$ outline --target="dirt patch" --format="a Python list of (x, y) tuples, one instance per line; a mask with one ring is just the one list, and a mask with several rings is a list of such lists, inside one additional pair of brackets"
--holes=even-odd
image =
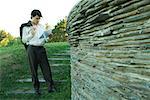
[(2, 59), (6, 59), (9, 58), (10, 60), (10, 56), (12, 59), (11, 55), (12, 56), (11, 54), (5, 54), (7, 53), (4, 54), (0, 54), (0, 59), (2, 62)]
[(21, 67), (23, 65), (19, 64), (15, 64), (15, 63), (10, 67), (13, 69), (17, 69)]

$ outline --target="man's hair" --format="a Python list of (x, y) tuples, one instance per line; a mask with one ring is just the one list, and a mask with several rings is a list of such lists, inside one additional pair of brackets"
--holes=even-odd
[(40, 11), (36, 9), (34, 9), (31, 13), (31, 18), (36, 16), (37, 15), (40, 17), (42, 17), (42, 15)]

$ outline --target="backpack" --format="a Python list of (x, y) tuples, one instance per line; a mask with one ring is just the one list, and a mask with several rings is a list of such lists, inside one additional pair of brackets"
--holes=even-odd
[(32, 25), (31, 21), (26, 22), (28, 23), (23, 23), (20, 27), (20, 34), (21, 42), (24, 46), (27, 51), (28, 44), (27, 46), (27, 44), (22, 42), (22, 39), (23, 27), (28, 27), (32, 26)]

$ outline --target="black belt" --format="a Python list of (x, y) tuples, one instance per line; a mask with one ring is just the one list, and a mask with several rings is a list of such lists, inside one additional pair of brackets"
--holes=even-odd
[(30, 45), (28, 46), (39, 48), (43, 48), (43, 46), (38, 46)]

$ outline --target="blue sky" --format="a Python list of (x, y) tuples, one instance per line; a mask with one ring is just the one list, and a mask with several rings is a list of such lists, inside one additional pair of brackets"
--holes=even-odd
[(75, 4), (76, 4), (81, 0), (1, 0), (0, 13), (1, 13), (0, 18), (0, 29), (4, 29), (6, 31), (10, 33), (14, 36), (19, 36), (19, 27), (21, 23), (27, 22), (30, 18), (30, 14), (33, 9), (38, 9), (42, 12), (43, 18), (41, 20), (41, 24), (49, 23), (52, 27), (60, 20), (64, 18), (66, 15), (67, 17), (69, 13)]

